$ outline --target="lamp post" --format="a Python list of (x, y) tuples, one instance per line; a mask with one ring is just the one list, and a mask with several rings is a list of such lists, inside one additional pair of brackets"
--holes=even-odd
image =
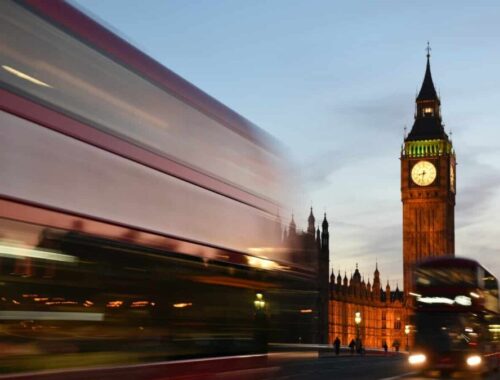
[(257, 345), (259, 351), (266, 352), (267, 350), (267, 342), (268, 338), (267, 333), (267, 318), (265, 310), (266, 304), (263, 294), (259, 292), (260, 293), (256, 293), (254, 302), (255, 310), (255, 323), (254, 338)]
[(404, 330), (406, 337), (406, 351), (409, 351), (409, 339), (410, 329), (410, 325), (405, 325), (405, 330)]
[(361, 313), (359, 312), (355, 312), (355, 316), (354, 320), (356, 325), (356, 338), (357, 340), (360, 339), (360, 334), (359, 327), (362, 319), (361, 318)]

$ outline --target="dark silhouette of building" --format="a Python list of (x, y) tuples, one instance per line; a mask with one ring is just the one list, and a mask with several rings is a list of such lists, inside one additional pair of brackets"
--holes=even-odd
[(317, 298), (315, 314), (317, 317), (317, 336), (315, 340), (318, 343), (328, 343), (328, 322), (329, 286), (328, 282), (329, 260), (329, 226), (325, 212), (320, 231), (319, 225), (316, 229), (316, 220), (311, 207), (308, 219), (308, 226), (306, 231), (297, 231), (295, 220), (293, 215), (288, 228), (284, 233), (284, 239), (287, 246), (296, 247), (295, 252), (302, 257), (294, 258), (294, 262), (298, 262), (311, 267), (318, 272), (317, 281)]
[[(319, 277), (318, 282), (319, 296), (318, 300), (319, 320), (319, 329), (318, 333), (320, 343), (329, 343), (328, 327), (329, 325), (329, 285), (328, 281), (329, 261), (329, 226), (325, 212), (322, 224), (321, 236), (318, 228), (316, 236), (319, 260), (318, 277)], [(312, 207), (311, 209), (310, 219), (312, 215)]]
[(415, 263), (430, 257), (448, 255), (454, 255), (455, 246), (454, 231), (454, 213), (456, 186), (456, 166), (455, 153), (451, 139), (444, 130), (441, 113), (441, 101), (435, 89), (431, 74), (429, 47), (428, 47), (426, 71), (420, 92), (416, 98), (415, 119), (410, 133), (405, 137), (401, 152), (401, 197), (403, 205), (403, 252), (404, 274), (404, 291), (406, 295), (413, 290), (413, 271)]

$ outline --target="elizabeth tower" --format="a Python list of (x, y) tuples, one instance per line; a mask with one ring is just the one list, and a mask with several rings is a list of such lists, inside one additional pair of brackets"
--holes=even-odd
[(420, 91), (416, 99), (415, 118), (413, 126), (409, 134), (405, 138), (401, 153), (401, 192), (403, 207), (403, 245), (404, 289), (406, 296), (413, 288), (413, 272), (415, 263), (430, 257), (449, 255), (454, 255), (454, 214), (456, 183), (455, 170), (456, 166), (455, 155), (451, 140), (445, 132), (441, 117), (440, 100), (436, 92), (431, 75), (429, 48), (428, 49), (426, 71)]

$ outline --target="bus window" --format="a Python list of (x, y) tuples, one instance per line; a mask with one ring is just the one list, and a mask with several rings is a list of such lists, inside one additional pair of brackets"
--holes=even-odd
[(474, 268), (464, 268), (457, 267), (453, 268), (421, 268), (416, 271), (416, 282), (418, 287), (431, 287), (447, 285), (468, 285), (477, 286), (477, 281)]

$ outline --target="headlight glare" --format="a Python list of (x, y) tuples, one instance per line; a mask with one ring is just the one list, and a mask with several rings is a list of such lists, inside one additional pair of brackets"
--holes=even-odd
[(480, 365), (482, 361), (481, 357), (478, 355), (472, 355), (468, 357), (467, 356), (466, 362), (468, 366), (472, 366), (471, 367)]
[(424, 363), (426, 360), (426, 356), (423, 354), (419, 353), (417, 354), (413, 354), (409, 356), (408, 360), (411, 365), (416, 365)]

